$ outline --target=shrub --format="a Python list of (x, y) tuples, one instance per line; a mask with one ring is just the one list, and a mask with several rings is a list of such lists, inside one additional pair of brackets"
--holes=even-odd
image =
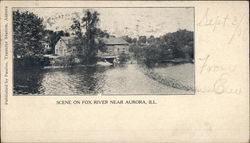
[(28, 57), (18, 58), (14, 58), (14, 66), (17, 67), (32, 67), (45, 66), (49, 65), (50, 62), (48, 58), (41, 56), (26, 56)]
[(119, 63), (123, 64), (127, 62), (130, 58), (131, 57), (127, 54), (123, 53), (121, 53), (118, 58), (119, 59)]
[(75, 57), (73, 56), (66, 56), (64, 57), (60, 57), (56, 59), (55, 58), (52, 65), (55, 66), (72, 66), (76, 64)]

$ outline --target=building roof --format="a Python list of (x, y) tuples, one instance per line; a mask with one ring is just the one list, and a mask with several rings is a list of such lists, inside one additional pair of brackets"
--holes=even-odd
[(108, 38), (102, 38), (102, 41), (107, 45), (128, 45), (128, 42), (127, 42), (123, 39), (119, 37), (120, 38), (114, 37), (110, 37)]
[(61, 36), (60, 39), (62, 39), (67, 45), (68, 46), (70, 47), (75, 46), (77, 45), (79, 41), (77, 37), (75, 36), (65, 37), (67, 36)]
[(68, 44), (75, 41), (77, 37), (72, 37), (74, 36), (69, 37), (63, 36), (60, 38), (67, 44)]
[[(119, 37), (120, 38), (114, 37), (110, 37), (108, 38), (101, 38), (102, 41), (107, 45), (127, 45), (130, 44), (123, 39)], [(65, 42), (68, 47), (72, 47), (77, 45), (78, 43), (79, 45), (79, 39), (75, 36), (65, 37), (67, 36), (61, 36), (61, 38), (59, 39), (61, 39)]]

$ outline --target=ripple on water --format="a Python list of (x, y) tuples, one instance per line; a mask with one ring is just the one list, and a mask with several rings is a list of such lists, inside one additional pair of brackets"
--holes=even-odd
[(146, 75), (140, 70), (138, 69), (137, 65), (132, 64), (128, 64), (128, 65), (116, 67), (104, 67), (98, 66), (65, 68), (63, 69), (42, 69), (24, 70), (18, 69), (14, 74), (14, 93), (17, 94), (52, 95), (95, 95), (100, 93), (107, 94), (174, 94), (185, 93), (185, 91), (166, 86), (158, 82), (153, 80)]

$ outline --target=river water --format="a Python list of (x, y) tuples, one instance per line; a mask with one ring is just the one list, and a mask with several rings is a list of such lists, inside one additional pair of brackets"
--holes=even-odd
[(100, 94), (104, 95), (125, 94), (135, 94), (139, 95), (150, 94), (183, 94), (187, 92), (182, 90), (167, 86), (160, 83), (150, 78), (144, 74), (143, 69), (139, 68), (136, 64), (128, 64), (123, 66), (111, 66), (107, 67), (101, 66), (85, 66), (68, 68), (54, 69), (15, 69), (14, 76), (14, 95), (95, 95)]

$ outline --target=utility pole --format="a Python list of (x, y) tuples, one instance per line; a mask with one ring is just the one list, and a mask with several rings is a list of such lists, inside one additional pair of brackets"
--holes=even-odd
[(136, 30), (138, 39), (139, 41), (139, 25), (137, 24), (136, 26)]
[(115, 21), (114, 22), (114, 27), (116, 35), (120, 34), (119, 33), (118, 24), (117, 23), (119, 22)]
[(179, 18), (177, 23), (178, 27), (178, 30), (180, 30), (180, 25)]
[(128, 35), (128, 27), (125, 27), (125, 35)]

